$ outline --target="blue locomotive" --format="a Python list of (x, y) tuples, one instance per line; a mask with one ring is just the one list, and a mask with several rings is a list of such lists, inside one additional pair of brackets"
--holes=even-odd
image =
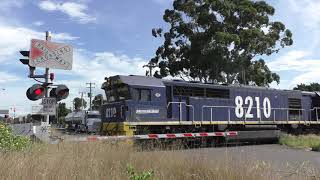
[(150, 133), (173, 133), (223, 131), (244, 129), (249, 126), (266, 127), (271, 125), (280, 128), (294, 128), (309, 125), (318, 126), (320, 113), (320, 94), (317, 92), (305, 92), (293, 90), (281, 90), (254, 86), (232, 85), (204, 84), (204, 83), (159, 79), (153, 77), (139, 76), (126, 76), (119, 75), (107, 78), (101, 88), (106, 92), (107, 102), (101, 107), (102, 123), (101, 131), (105, 134), (112, 135), (132, 135)]

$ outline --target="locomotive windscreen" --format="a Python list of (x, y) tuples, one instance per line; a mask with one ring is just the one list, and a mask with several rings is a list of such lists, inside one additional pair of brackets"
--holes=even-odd
[(102, 87), (105, 91), (107, 99), (108, 102), (112, 102), (129, 99), (130, 97), (129, 89), (128, 85), (124, 83), (117, 77), (110, 77), (112, 78), (108, 78), (106, 82), (104, 83)]

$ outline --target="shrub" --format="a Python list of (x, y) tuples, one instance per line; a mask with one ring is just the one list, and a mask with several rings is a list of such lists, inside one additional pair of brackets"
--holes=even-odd
[(314, 135), (302, 135), (298, 136), (288, 135), (282, 135), (280, 138), (279, 143), (283, 145), (286, 145), (290, 147), (299, 148), (311, 148), (312, 150), (319, 151), (320, 147), (320, 136)]
[(11, 129), (4, 124), (0, 123), (0, 149), (1, 151), (14, 150), (18, 150), (16, 151), (22, 150), (28, 147), (31, 143), (30, 138), (19, 136), (13, 134)]
[(129, 176), (129, 179), (132, 180), (149, 180), (153, 178), (154, 174), (155, 173), (151, 170), (147, 171), (143, 171), (143, 172), (137, 174), (134, 169), (131, 165), (128, 165), (127, 168), (127, 172)]

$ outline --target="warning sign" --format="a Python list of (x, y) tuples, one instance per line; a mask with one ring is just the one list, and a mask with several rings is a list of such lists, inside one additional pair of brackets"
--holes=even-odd
[(60, 43), (56, 43), (48, 41), (33, 39), (31, 41), (31, 47), (29, 59), (29, 65), (33, 67), (41, 67), (57, 69), (71, 70), (72, 68), (73, 56), (73, 50), (72, 46), (66, 44)]
[(56, 113), (56, 99), (54, 98), (43, 98), (42, 101), (43, 108), (42, 110), (42, 114), (55, 115)]

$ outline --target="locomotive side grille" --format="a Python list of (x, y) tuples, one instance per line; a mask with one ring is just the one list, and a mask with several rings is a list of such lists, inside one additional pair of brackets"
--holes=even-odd
[(229, 90), (225, 89), (206, 89), (206, 95), (207, 97), (222, 98), (229, 98)]
[[(289, 108), (292, 109), (300, 109), (302, 108), (301, 103), (301, 99), (291, 98), (288, 99)], [(301, 110), (289, 110), (289, 114), (292, 115), (297, 115), (302, 114)]]
[(173, 95), (180, 96), (193, 96), (204, 97), (204, 88), (191, 87), (175, 86), (174, 85), (173, 91)]
[(217, 89), (207, 88), (189, 87), (178, 86), (174, 86), (173, 89), (173, 95), (178, 96), (192, 96), (201, 97), (220, 98), (229, 98), (229, 90), (227, 89)]
[(289, 108), (300, 109), (301, 109), (301, 99), (288, 98), (290, 99), (288, 99), (289, 103)]

